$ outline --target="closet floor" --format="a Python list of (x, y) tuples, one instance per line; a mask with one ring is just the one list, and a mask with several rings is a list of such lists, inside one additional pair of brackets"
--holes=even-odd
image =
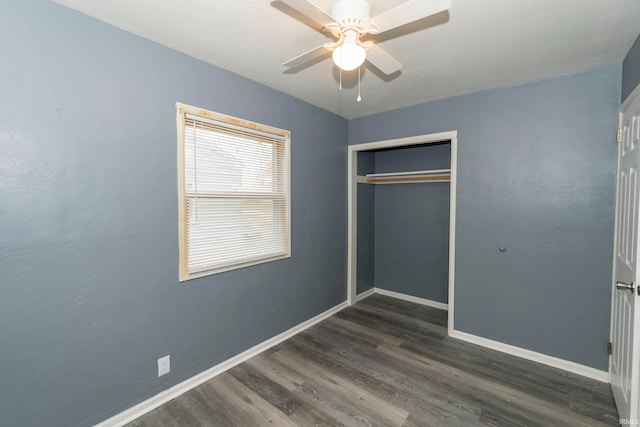
[(199, 386), (132, 422), (128, 426), (342, 426), (581, 426), (618, 425), (618, 416), (609, 385), (451, 338), (446, 335), (447, 312), (379, 295), (372, 295), (326, 320)]

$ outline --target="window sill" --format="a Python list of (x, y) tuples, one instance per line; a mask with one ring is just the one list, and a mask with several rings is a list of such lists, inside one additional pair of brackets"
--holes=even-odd
[(181, 273), (179, 279), (180, 282), (183, 282), (207, 276), (216, 274), (235, 270), (240, 269), (247, 267), (270, 262), (284, 259), (292, 257), (289, 251), (285, 254), (279, 255), (267, 258), (236, 264), (204, 271), (193, 273)]

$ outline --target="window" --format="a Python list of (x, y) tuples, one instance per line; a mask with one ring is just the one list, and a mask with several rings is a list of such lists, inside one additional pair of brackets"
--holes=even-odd
[(180, 261), (180, 281), (283, 258), (290, 256), (289, 185), (289, 132), (184, 105), (177, 104)]

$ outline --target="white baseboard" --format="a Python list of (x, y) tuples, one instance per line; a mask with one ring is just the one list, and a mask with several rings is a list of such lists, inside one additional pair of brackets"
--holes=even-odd
[(368, 297), (368, 296), (372, 295), (376, 293), (376, 287), (369, 289), (356, 295), (356, 302)]
[(530, 350), (485, 338), (459, 331), (453, 329), (448, 336), (454, 338), (512, 355), (573, 373), (579, 375), (603, 382), (609, 382), (609, 375), (607, 371), (604, 371), (580, 364), (540, 353)]
[(162, 392), (94, 426), (96, 427), (119, 427), (128, 423), (205, 382), (247, 360), (278, 344), (303, 331), (340, 311), (348, 306), (346, 301), (316, 316), (303, 322), (292, 328), (256, 345), (245, 351)]
[(379, 288), (374, 288), (376, 293), (382, 295), (415, 303), (440, 309), (444, 310), (448, 310), (448, 304), (438, 302), (431, 300), (413, 296), (397, 292)]

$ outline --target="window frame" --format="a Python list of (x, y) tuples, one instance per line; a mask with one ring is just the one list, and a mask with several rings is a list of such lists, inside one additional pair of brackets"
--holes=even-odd
[[(179, 278), (180, 282), (255, 265), (291, 257), (291, 217), (290, 152), (291, 132), (289, 131), (214, 112), (180, 103), (176, 103), (177, 141), (178, 203), (179, 210), (178, 214), (179, 242)], [(188, 261), (188, 215), (187, 211), (189, 195), (186, 188), (186, 163), (185, 122), (187, 114), (212, 120), (235, 127), (241, 127), (250, 131), (273, 134), (284, 138), (284, 169), (285, 201), (286, 205), (285, 210), (286, 253), (275, 256), (261, 258), (247, 262), (239, 263), (189, 274)]]

